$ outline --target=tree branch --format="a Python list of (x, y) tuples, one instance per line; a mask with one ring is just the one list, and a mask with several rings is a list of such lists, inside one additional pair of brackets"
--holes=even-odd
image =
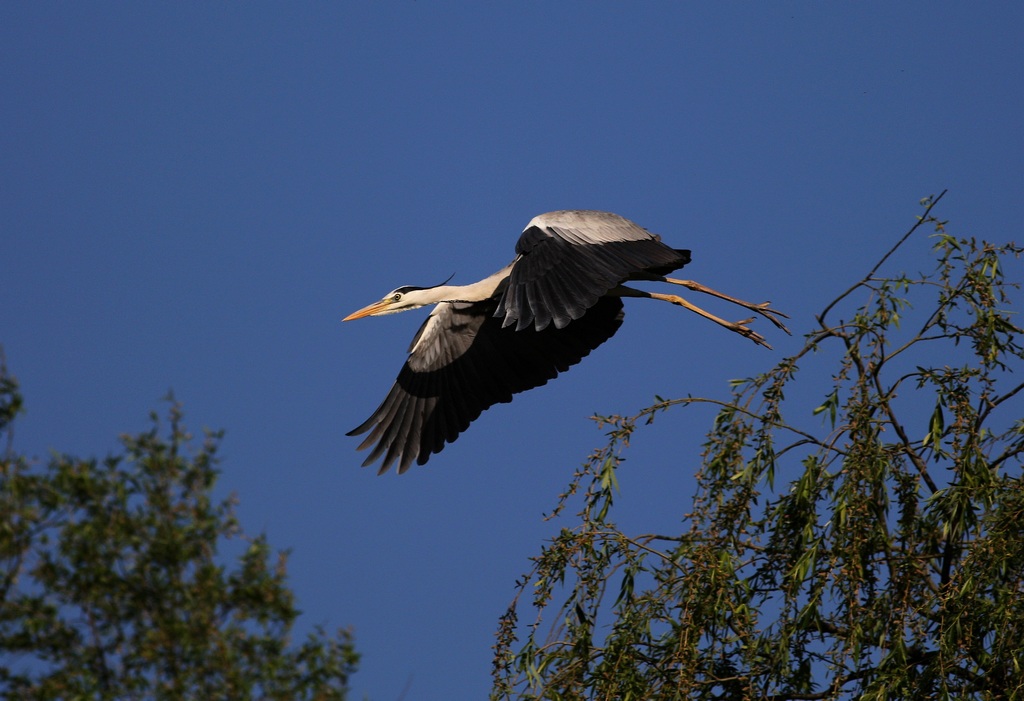
[(929, 216), (931, 211), (949, 190), (943, 190), (940, 194), (932, 199), (926, 208), (923, 214), (919, 216), (917, 221), (901, 238), (876, 264), (867, 275), (836, 298), (815, 318), (823, 328), (827, 328), (824, 319), (832, 308), (858, 288), (866, 283), (884, 263), (921, 225), (930, 220)]

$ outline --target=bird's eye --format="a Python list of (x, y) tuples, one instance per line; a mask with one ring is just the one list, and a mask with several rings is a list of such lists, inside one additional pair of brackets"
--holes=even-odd
[(393, 302), (397, 302), (401, 300), (402, 296), (400, 293), (396, 293), (391, 298)]

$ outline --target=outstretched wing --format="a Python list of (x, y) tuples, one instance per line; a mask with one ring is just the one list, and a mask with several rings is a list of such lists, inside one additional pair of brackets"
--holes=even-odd
[(562, 328), (581, 317), (606, 293), (624, 281), (642, 278), (646, 275), (664, 275), (690, 262), (690, 251), (674, 249), (662, 243), (660, 238), (626, 219), (612, 213), (586, 210), (566, 210), (539, 215), (530, 222), (518, 241), (509, 283), (500, 300), (496, 312), (506, 327), (515, 324), (518, 331), (533, 325), (539, 331), (553, 322), (556, 328)]
[(504, 326), (495, 314), (496, 299), (473, 303), (439, 303), (413, 339), (408, 358), (390, 392), (370, 418), (347, 435), (369, 433), (359, 446), (360, 450), (377, 443), (363, 464), (368, 466), (382, 456), (381, 474), (398, 460), (398, 473), (404, 473), (415, 459), (421, 465), (455, 439), (487, 408), (499, 402), (511, 402), (512, 395), (544, 384), (579, 361), (614, 334), (624, 319), (621, 298), (601, 298), (584, 316), (562, 330), (552, 326), (540, 331), (531, 328), (518, 331)]

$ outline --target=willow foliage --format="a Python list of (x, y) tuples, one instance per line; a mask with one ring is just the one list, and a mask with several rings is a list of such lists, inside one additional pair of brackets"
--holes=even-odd
[[(931, 213), (941, 196), (924, 200), (918, 221), (864, 278), (823, 309), (800, 350), (760, 376), (734, 382), (730, 398), (722, 401), (694, 398), (661, 401), (631, 417), (599, 417), (610, 438), (577, 473), (558, 506), (580, 500), (579, 520), (542, 549), (498, 629), (492, 699), (763, 699), (1024, 698), (1024, 541), (1022, 329), (1010, 306), (1007, 267), (1019, 274), (1021, 247), (956, 237)], [(679, 535), (629, 535), (612, 522), (622, 456), (635, 430), (667, 411), (708, 401), (719, 409), (704, 446), (696, 496)], [(934, 265), (931, 273), (884, 275), (878, 271), (908, 238), (934, 227)], [(800, 366), (825, 362), (833, 366), (816, 409), (791, 401)], [(532, 604), (529, 623), (519, 620)]]

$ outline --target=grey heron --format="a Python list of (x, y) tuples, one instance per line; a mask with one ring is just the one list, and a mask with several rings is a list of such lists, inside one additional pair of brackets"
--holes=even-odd
[(715, 291), (696, 282), (664, 277), (690, 262), (690, 251), (668, 247), (658, 236), (616, 214), (587, 210), (567, 210), (538, 215), (526, 226), (517, 243), (513, 262), (490, 276), (470, 285), (402, 286), (388, 293), (385, 297), (345, 317), (344, 321), (399, 312), (436, 304), (412, 340), (408, 357), (387, 397), (366, 421), (346, 435), (369, 433), (358, 447), (359, 451), (376, 444), (362, 465), (368, 466), (383, 456), (380, 475), (397, 461), (399, 474), (408, 470), (414, 460), (421, 465), (455, 439), (490, 405), (511, 401), (514, 394), (545, 384), (610, 338), (623, 322), (623, 297), (658, 299), (679, 305), (769, 348), (765, 339), (747, 326), (754, 318), (730, 323), (676, 295), (641, 291), (622, 284), (631, 281), (665, 282), (732, 302), (766, 318), (788, 333), (780, 318), (786, 315), (770, 308), (770, 303), (752, 304)]

